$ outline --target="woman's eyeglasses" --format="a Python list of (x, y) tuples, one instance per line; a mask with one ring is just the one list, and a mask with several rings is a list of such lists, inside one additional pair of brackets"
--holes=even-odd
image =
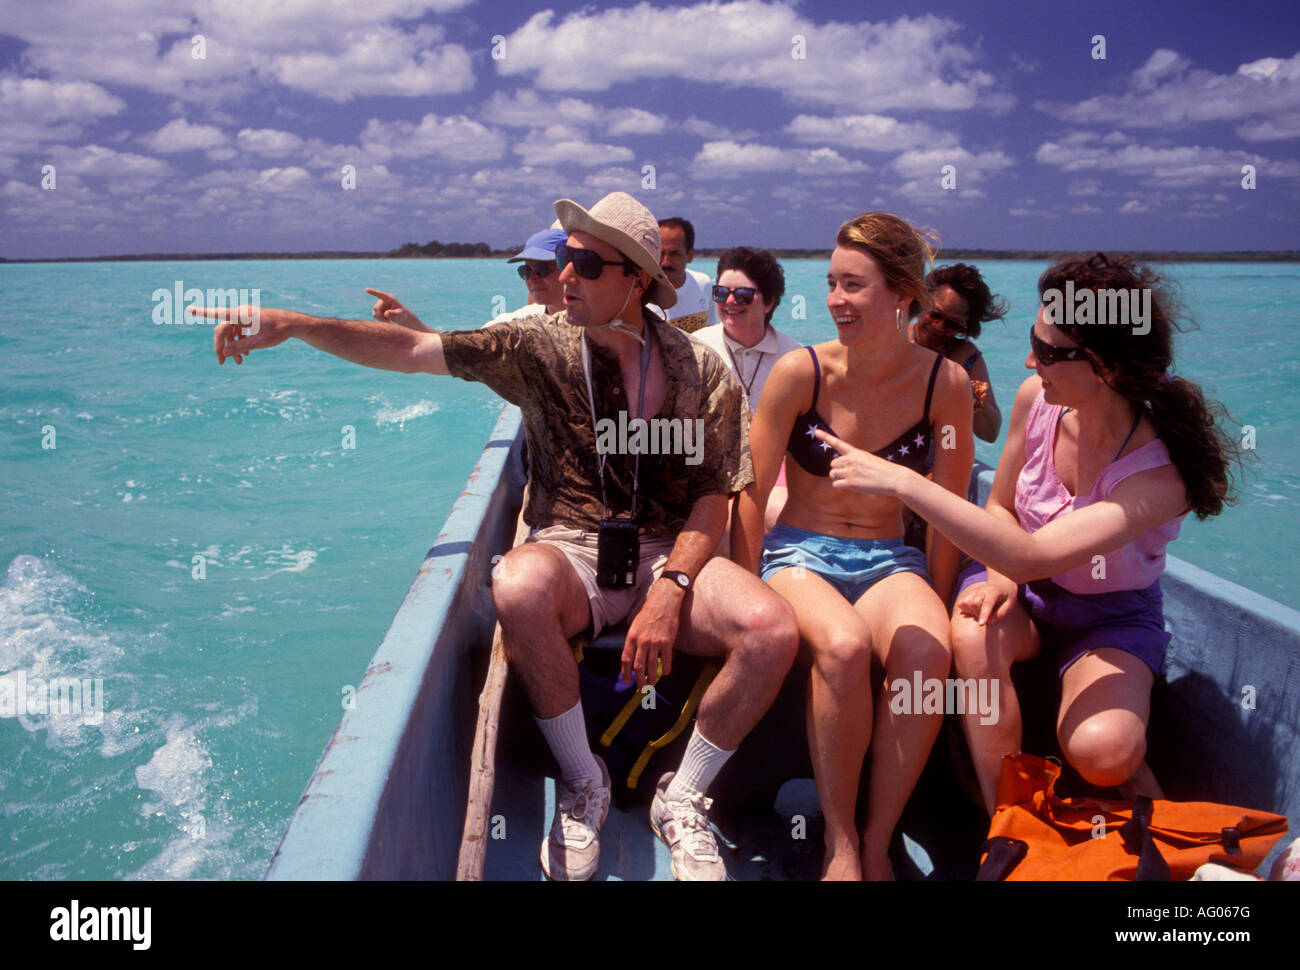
[(573, 248), (561, 243), (555, 249), (557, 268), (562, 271), (571, 262), (578, 276), (588, 280), (595, 280), (599, 278), (605, 266), (623, 266), (626, 275), (635, 271), (636, 267), (630, 260), (614, 261), (605, 260), (593, 251)]
[(1031, 326), (1030, 337), (1031, 349), (1038, 362), (1044, 366), (1049, 366), (1064, 361), (1071, 361), (1085, 359), (1086, 349), (1079, 347), (1069, 347), (1052, 345), (1039, 338)]
[(737, 305), (746, 306), (751, 305), (759, 292), (756, 288), (748, 287), (731, 288), (715, 284), (712, 288), (712, 294), (714, 302), (721, 304), (726, 302), (729, 296), (734, 296)]
[(517, 272), (521, 279), (526, 282), (534, 275), (541, 279), (549, 277), (557, 268), (555, 263), (551, 262), (542, 262), (540, 261), (534, 264), (522, 263), (517, 268)]
[(935, 307), (925, 312), (924, 316), (941, 326), (946, 332), (954, 334), (960, 333), (965, 330), (965, 322), (955, 318), (947, 316)]

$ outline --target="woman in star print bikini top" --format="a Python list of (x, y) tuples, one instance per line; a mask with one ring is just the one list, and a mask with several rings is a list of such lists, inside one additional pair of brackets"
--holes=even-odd
[[(827, 477), (836, 454), (832, 447), (816, 437), (816, 431), (821, 430), (831, 435), (836, 434), (816, 410), (820, 386), (820, 364), (814, 346), (805, 348), (811, 357), (814, 374), (813, 402), (808, 412), (798, 415), (787, 445), (787, 452), (810, 474)], [(943, 358), (936, 356), (929, 376), (922, 418), (883, 448), (873, 452), (876, 456), (902, 465), (922, 474), (928, 474), (931, 464), (928, 445), (932, 439), (930, 410), (934, 386)]]
[[(833, 425), (842, 437), (909, 467), (919, 467), (934, 449), (934, 481), (964, 497), (973, 460), (972, 401), (969, 381), (961, 366), (909, 341), (907, 324), (931, 300), (923, 280), (931, 250), (919, 232), (895, 215), (869, 212), (842, 225), (829, 266), (827, 306), (837, 331), (835, 340), (784, 355), (771, 371), (749, 433), (756, 481), (739, 496), (732, 527), (732, 559), (755, 571), (793, 605), (810, 668), (808, 738), (826, 829), (825, 877), (891, 879), (887, 849), (895, 827), (941, 725), (942, 714), (924, 712), (919, 704), (902, 715), (870, 690), (873, 660), (885, 669), (888, 682), (947, 677), (950, 659), (945, 599), (957, 573), (957, 549), (937, 536), (929, 556), (903, 543), (902, 505), (896, 499), (843, 492), (827, 477), (834, 452), (810, 436)], [(774, 528), (763, 536), (763, 510), (786, 453), (789, 498)], [(854, 819), (861, 767), (869, 743), (873, 752), (865, 828), (859, 833)]]

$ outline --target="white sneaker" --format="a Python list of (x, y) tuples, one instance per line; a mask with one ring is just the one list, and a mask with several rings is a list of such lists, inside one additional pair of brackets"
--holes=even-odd
[(650, 814), (650, 823), (655, 834), (670, 849), (672, 860), (672, 874), (678, 881), (722, 881), (726, 879), (726, 872), (706, 813), (712, 806), (712, 800), (698, 793), (686, 799), (670, 801), (664, 795), (675, 773), (669, 772), (662, 776), (655, 791)]
[(589, 881), (597, 868), (599, 853), (599, 831), (607, 817), (610, 801), (611, 789), (609, 773), (601, 757), (593, 756), (600, 766), (602, 778), (599, 786), (588, 782), (581, 788), (570, 788), (561, 778), (556, 781), (558, 804), (548, 837), (542, 844), (540, 858), (542, 869), (548, 878), (555, 881)]

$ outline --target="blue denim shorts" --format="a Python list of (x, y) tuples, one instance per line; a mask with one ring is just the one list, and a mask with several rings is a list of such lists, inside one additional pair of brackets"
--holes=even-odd
[(902, 537), (887, 539), (852, 539), (829, 536), (778, 524), (766, 535), (759, 573), (764, 582), (781, 569), (801, 567), (823, 578), (852, 604), (881, 579), (898, 572), (913, 572), (929, 583), (925, 554), (905, 543)]

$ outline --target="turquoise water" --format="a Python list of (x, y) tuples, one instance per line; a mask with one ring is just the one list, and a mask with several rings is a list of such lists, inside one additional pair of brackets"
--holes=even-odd
[[(355, 261), (0, 265), (0, 351), (6, 365), (0, 391), (0, 675), (102, 680), (103, 719), (83, 715), (0, 717), (0, 878), (258, 878), (341, 712), (345, 687), (356, 684), (474, 462), (500, 408), (491, 392), (456, 380), (365, 371), (295, 342), (218, 369), (207, 325), (155, 325), (153, 292), (176, 286), (261, 288), (261, 302), (335, 316), (369, 316), (368, 285), (395, 292), (436, 328), (475, 326), (494, 312), (493, 297), (516, 307), (524, 290), (508, 266), (484, 261)], [(1298, 606), (1295, 502), (1300, 493), (1300, 355), (1283, 334), (1300, 293), (1300, 266), (1195, 264), (1172, 267), (1202, 328), (1183, 338), (1177, 366), (1256, 430), (1256, 449), (1236, 507), (1210, 523), (1188, 522), (1173, 553), (1291, 606)], [(980, 342), (1004, 407), (1021, 379), (1039, 263), (986, 263), (981, 269), (1013, 306), (1009, 323), (990, 325)], [(775, 322), (803, 341), (828, 339), (823, 261), (789, 261), (787, 298)], [(796, 296), (805, 297), (806, 319), (790, 319)], [(999, 448), (979, 443), (978, 457), (995, 463)], [(346, 426), (355, 431), (355, 448), (343, 448)]]

